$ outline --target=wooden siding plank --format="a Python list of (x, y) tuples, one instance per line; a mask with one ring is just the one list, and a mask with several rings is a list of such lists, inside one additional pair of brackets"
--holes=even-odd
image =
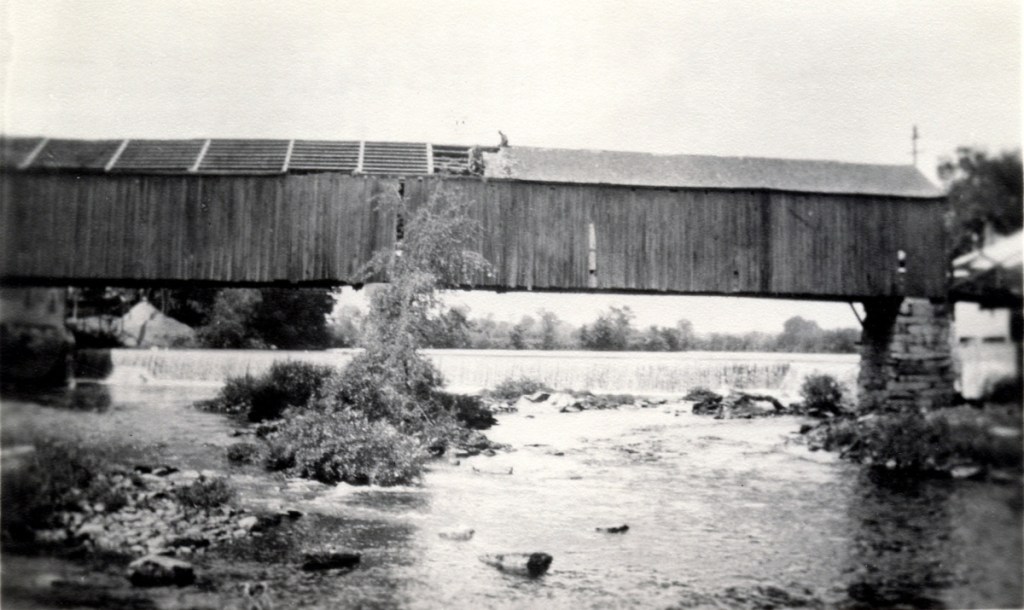
[[(484, 225), (479, 249), (494, 266), (493, 276), (473, 278), (481, 286), (575, 290), (588, 288), (587, 231), (592, 222), (596, 231), (598, 289), (855, 298), (899, 293), (935, 297), (945, 294), (943, 201), (831, 195), (550, 184), (451, 178), (406, 178), (405, 195), (410, 202), (423, 202), (436, 187), (473, 202), (472, 214)], [(45, 277), (73, 279), (211, 280), (220, 282), (349, 281), (377, 249), (394, 245), (394, 214), (380, 205), (397, 186), (398, 180), (327, 173), (279, 176), (130, 176), (3, 173), (2, 184), (3, 277)], [(902, 279), (897, 271), (896, 252), (907, 251), (907, 270)]]

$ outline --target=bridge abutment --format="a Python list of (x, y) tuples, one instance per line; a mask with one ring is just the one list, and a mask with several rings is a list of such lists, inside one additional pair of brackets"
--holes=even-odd
[(863, 325), (860, 369), (858, 379), (859, 409), (863, 412), (904, 412), (912, 410), (927, 410), (952, 404), (954, 396), (954, 383), (956, 376), (950, 339), (952, 315), (952, 307), (950, 303), (919, 298), (870, 300), (864, 303), (866, 315)]
[(65, 290), (60, 288), (4, 287), (0, 289), (0, 361), (2, 368), (0, 379), (4, 385), (27, 386), (63, 386), (68, 384), (72, 379), (73, 338), (65, 326), (66, 311)]

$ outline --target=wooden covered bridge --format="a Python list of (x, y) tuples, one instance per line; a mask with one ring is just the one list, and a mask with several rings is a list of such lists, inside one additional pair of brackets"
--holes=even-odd
[[(76, 140), (5, 137), (0, 155), (0, 238), (3, 244), (0, 278), (5, 285), (167, 285), (179, 282), (206, 282), (218, 285), (314, 284), (337, 285), (357, 282), (356, 272), (374, 251), (394, 245), (399, 221), (378, 204), (383, 193), (395, 193), (415, 205), (438, 188), (471, 201), (484, 233), (478, 249), (494, 266), (494, 273), (474, 283), (483, 288), (736, 295), (856, 301), (866, 304), (862, 401), (876, 395), (893, 398), (891, 345), (903, 335), (896, 318), (905, 296), (923, 299), (902, 307), (905, 315), (939, 319), (910, 343), (942, 362), (936, 367), (915, 366), (915, 378), (945, 371), (949, 355), (934, 354), (949, 331), (944, 305), (948, 279), (943, 194), (913, 167), (813, 161), (587, 151), (517, 147), (486, 148), (409, 143), (291, 140)], [(942, 400), (948, 383), (918, 385)]]

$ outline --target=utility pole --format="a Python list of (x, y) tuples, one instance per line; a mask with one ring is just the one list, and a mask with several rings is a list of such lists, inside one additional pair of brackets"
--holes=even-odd
[(915, 124), (912, 129), (912, 153), (913, 165), (917, 168), (918, 154), (918, 148), (917, 144), (919, 139), (919, 135), (917, 125)]

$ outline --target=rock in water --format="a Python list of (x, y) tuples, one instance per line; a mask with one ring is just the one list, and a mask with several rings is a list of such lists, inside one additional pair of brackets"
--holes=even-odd
[(307, 551), (303, 556), (304, 560), (302, 569), (306, 571), (315, 571), (348, 568), (352, 568), (359, 564), (361, 560), (361, 553), (345, 550), (338, 550), (328, 547), (323, 549), (311, 551)]
[(629, 525), (624, 524), (620, 526), (610, 527), (599, 527), (594, 529), (599, 532), (613, 534), (619, 534), (627, 532), (629, 529)]
[(465, 541), (470, 540), (473, 536), (476, 530), (469, 528), (450, 528), (452, 529), (441, 530), (438, 534), (440, 538), (448, 540), (459, 541)]
[(128, 577), (133, 585), (143, 587), (176, 585), (181, 586), (189, 585), (195, 581), (194, 567), (189, 563), (166, 556), (156, 555), (148, 555), (132, 562), (128, 568)]
[(472, 471), (477, 474), (492, 475), (513, 475), (513, 467), (509, 467), (507, 470), (503, 469), (480, 469), (473, 466)]
[(775, 397), (740, 393), (734, 393), (722, 399), (719, 410), (715, 415), (716, 419), (748, 419), (756, 417), (777, 415), (785, 413), (785, 408)]
[(481, 561), (507, 573), (531, 577), (539, 577), (547, 572), (553, 560), (551, 555), (541, 552), (521, 553), (489, 554), (480, 556)]

